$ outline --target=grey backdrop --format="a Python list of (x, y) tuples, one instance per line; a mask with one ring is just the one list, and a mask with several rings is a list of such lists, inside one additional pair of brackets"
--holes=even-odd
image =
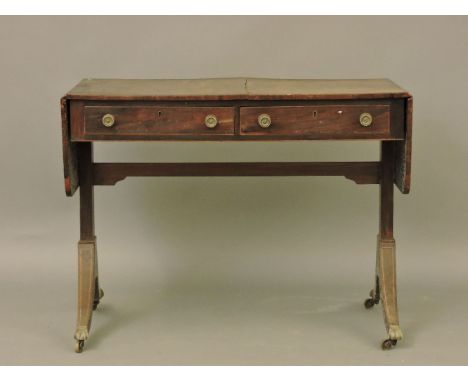
[[(0, 22), (0, 99), (1, 249), (0, 286), (1, 364), (462, 364), (468, 359), (467, 202), (467, 146), (468, 24), (467, 17), (1, 17)], [(385, 335), (381, 307), (365, 312), (362, 303), (372, 285), (378, 217), (378, 187), (359, 186), (342, 178), (192, 178), (128, 179), (114, 187), (96, 189), (96, 221), (101, 280), (107, 296), (94, 316), (91, 337), (83, 354), (73, 354), (76, 288), (76, 243), (78, 239), (78, 197), (66, 198), (63, 190), (59, 98), (82, 78), (187, 78), (230, 76), (301, 78), (391, 78), (414, 95), (414, 152), (412, 193), (408, 196), (395, 193), (395, 234), (397, 245), (400, 316), (405, 339), (389, 353), (378, 348)], [(96, 160), (160, 161), (371, 160), (379, 157), (376, 143), (195, 143), (99, 144), (95, 150)]]

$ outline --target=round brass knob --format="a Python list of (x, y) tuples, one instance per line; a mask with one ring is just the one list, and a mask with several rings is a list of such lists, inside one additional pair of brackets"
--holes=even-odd
[(258, 123), (261, 128), (266, 128), (270, 127), (271, 123), (271, 117), (267, 114), (262, 114), (258, 116)]
[(215, 115), (211, 114), (205, 117), (205, 126), (211, 129), (216, 127), (218, 123), (217, 117)]
[(112, 127), (115, 123), (115, 119), (113, 115), (111, 114), (105, 114), (102, 118), (102, 124), (106, 127)]
[(373, 119), (372, 115), (369, 113), (365, 112), (360, 114), (359, 121), (362, 127), (368, 127), (372, 125)]

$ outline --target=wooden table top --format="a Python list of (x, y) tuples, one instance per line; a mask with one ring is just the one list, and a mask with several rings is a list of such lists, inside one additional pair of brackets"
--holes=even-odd
[[(120, 141), (135, 140), (154, 141), (158, 140), (241, 141), (268, 140), (272, 141), (291, 140), (365, 139), (382, 140), (395, 140), (395, 183), (403, 193), (409, 193), (411, 169), (412, 117), (412, 98), (409, 92), (387, 79), (283, 79), (242, 78), (183, 79), (84, 79), (61, 99), (64, 171), (66, 193), (71, 196), (79, 186), (77, 148), (93, 141), (110, 140)], [(376, 162), (359, 174), (359, 179), (348, 171), (342, 174), (359, 182), (377, 182)], [(364, 130), (360, 119), (361, 115), (373, 113), (374, 129)], [(219, 117), (216, 130), (212, 130), (206, 121), (211, 112)], [(221, 168), (234, 165), (234, 174), (246, 174), (243, 165), (220, 163)], [(263, 114), (274, 120), (271, 128), (260, 125), (259, 118)], [(108, 114), (114, 121), (108, 127), (102, 120)], [(139, 170), (144, 176), (149, 175), (144, 164)], [(155, 167), (151, 167), (151, 175), (160, 170)], [(179, 170), (186, 175), (183, 165)], [(118, 123), (110, 130), (116, 119)], [(275, 166), (275, 171), (283, 171)], [(327, 171), (332, 169), (328, 164)]]
[(168, 100), (193, 101), (216, 100), (307, 100), (322, 99), (326, 100), (349, 99), (365, 99), (406, 98), (411, 96), (407, 91), (388, 79), (333, 79), (329, 80), (305, 79), (275, 79), (253, 78), (213, 78), (209, 79), (84, 79), (64, 96), (68, 99), (95, 100)]

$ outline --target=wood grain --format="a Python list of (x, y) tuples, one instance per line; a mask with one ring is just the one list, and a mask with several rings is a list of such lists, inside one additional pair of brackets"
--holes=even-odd
[(413, 98), (411, 97), (406, 100), (406, 111), (404, 116), (405, 124), (405, 140), (398, 142), (395, 146), (395, 183), (402, 193), (407, 194), (410, 192), (411, 182), (411, 172), (412, 150), (412, 132)]
[[(84, 122), (83, 139), (113, 139), (140, 138), (149, 139), (162, 136), (207, 136), (234, 135), (234, 107), (194, 107), (142, 106), (136, 105), (134, 106), (84, 106)], [(106, 114), (112, 114), (115, 119), (115, 125), (109, 128), (102, 125), (102, 117)], [(213, 128), (208, 128), (205, 124), (205, 118), (209, 115), (215, 115), (219, 123)]]
[(379, 234), (381, 240), (393, 239), (393, 210), (394, 188), (393, 180), (394, 178), (394, 142), (389, 142), (385, 141), (381, 143), (381, 174), (379, 191), (380, 189), (380, 217)]
[(277, 79), (249, 78), (246, 85), (247, 89), (248, 98), (252, 100), (257, 99), (267, 100), (268, 99), (300, 99), (304, 100), (325, 99), (363, 99), (386, 98), (403, 98), (408, 96), (408, 92), (390, 80), (386, 79)]
[(93, 177), (95, 185), (113, 185), (129, 176), (137, 176), (141, 177), (150, 176), (343, 176), (354, 181), (359, 184), (375, 184), (379, 182), (380, 176), (380, 162), (242, 162), (240, 163), (95, 163), (93, 167)]
[[(216, 101), (207, 102), (104, 101), (103, 105), (94, 101), (72, 100), (70, 105), (71, 121), (71, 141), (128, 140), (218, 141), (235, 140), (254, 140), (258, 141), (291, 140), (349, 139), (400, 140), (404, 139), (404, 100), (375, 100), (311, 101), (298, 103), (294, 101), (286, 105), (278, 101)], [(263, 129), (258, 126), (257, 116), (266, 112), (274, 118), (271, 128)], [(370, 112), (375, 120), (369, 128), (363, 128), (359, 123), (359, 115), (363, 112)], [(209, 114), (217, 115), (219, 123), (214, 129), (207, 128), (204, 123), (204, 117)], [(116, 122), (112, 128), (103, 127), (102, 116), (109, 113), (115, 116)]]
[[(337, 104), (333, 105), (301, 106), (240, 107), (240, 135), (257, 135), (283, 137), (299, 136), (309, 139), (397, 139), (403, 137), (403, 131), (397, 131), (392, 135), (390, 129), (390, 105), (356, 105)], [(361, 113), (370, 113), (373, 118), (372, 126), (367, 127), (360, 126), (359, 119)], [(270, 115), (272, 123), (269, 128), (261, 128), (258, 123), (258, 117), (262, 114)]]
[(242, 99), (246, 93), (246, 80), (242, 78), (221, 78), (217, 79), (84, 79), (70, 91), (65, 96), (70, 99), (92, 100), (93, 99), (104, 100), (108, 99), (115, 100), (219, 100)]
[(91, 100), (95, 99), (104, 100), (255, 100), (259, 99), (280, 100), (292, 99), (296, 100), (329, 99), (362, 99), (385, 98), (404, 98), (409, 96), (408, 92), (388, 79), (348, 79), (343, 80), (291, 79), (231, 78), (215, 78), (213, 79), (84, 79), (65, 96), (69, 99)]
[(93, 162), (93, 148), (92, 143), (86, 142), (79, 145), (78, 155), (79, 157), (80, 194), (80, 240), (95, 240), (94, 219), (94, 197)]
[[(407, 91), (387, 80), (283, 80), (244, 78), (225, 79), (168, 80), (84, 80), (61, 100), (64, 173), (66, 194), (71, 196), (79, 185), (77, 149), (82, 142), (112, 140), (225, 141), (271, 141), (325, 139), (366, 139), (397, 142), (395, 146), (394, 167), (395, 183), (403, 193), (409, 192), (411, 174), (412, 100)], [(212, 131), (203, 126), (205, 111), (215, 111), (221, 123)], [(372, 128), (364, 129), (356, 123), (360, 111), (373, 113), (374, 121)], [(256, 126), (259, 112), (266, 112), (274, 118), (270, 129), (265, 130)], [(117, 124), (111, 129), (103, 128), (101, 122), (102, 115), (109, 112), (116, 114)], [(360, 182), (366, 183), (373, 180), (362, 176)], [(338, 118), (339, 109), (345, 112)], [(159, 117), (157, 109), (162, 112)]]
[(69, 113), (69, 105), (66, 98), (62, 98), (60, 102), (61, 108), (62, 132), (62, 147), (63, 163), (64, 179), (65, 191), (67, 196), (73, 196), (73, 195), (79, 186), (77, 151), (77, 144), (71, 141)]

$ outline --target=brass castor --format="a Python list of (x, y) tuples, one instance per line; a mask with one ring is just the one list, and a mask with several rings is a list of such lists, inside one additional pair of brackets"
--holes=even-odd
[(86, 341), (82, 340), (76, 340), (75, 347), (75, 351), (76, 353), (80, 353), (82, 352), (84, 347), (84, 342)]
[(375, 301), (371, 298), (369, 298), (365, 300), (364, 305), (366, 309), (370, 309), (371, 308), (375, 305)]
[(100, 302), (100, 301), (104, 296), (104, 292), (100, 287), (99, 292), (99, 298), (93, 301), (93, 311), (96, 310)]
[(365, 308), (368, 309), (372, 308), (375, 305), (379, 303), (379, 299), (375, 297), (374, 292), (374, 290), (371, 290), (369, 294), (370, 298), (366, 299), (364, 303)]
[(381, 347), (382, 345), (382, 350), (389, 350), (397, 344), (397, 340), (388, 339), (383, 341)]

